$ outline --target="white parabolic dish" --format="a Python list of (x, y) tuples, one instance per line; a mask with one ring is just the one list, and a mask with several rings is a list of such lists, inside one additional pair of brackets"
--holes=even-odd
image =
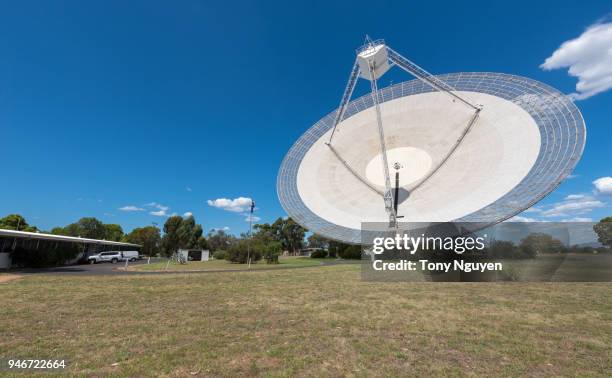
[[(473, 222), (493, 224), (509, 218), (531, 206), (553, 190), (574, 168), (582, 153), (585, 141), (585, 126), (579, 110), (566, 96), (551, 87), (527, 78), (495, 73), (460, 73), (437, 76), (455, 89), (455, 93), (482, 107), (478, 120), (448, 159), (441, 164), (463, 132), (473, 113), (446, 93), (437, 91), (417, 80), (401, 83), (381, 90), (381, 108), (389, 169), (393, 180), (399, 170), (400, 192), (397, 212), (403, 222)], [(338, 124), (332, 143), (337, 155), (326, 145), (332, 128), (335, 111), (320, 120), (295, 143), (282, 163), (277, 184), (281, 204), (291, 217), (311, 231), (333, 239), (351, 243), (360, 243), (362, 223), (389, 221), (380, 196), (385, 188), (376, 118), (371, 96), (367, 95), (350, 102), (343, 121)]]

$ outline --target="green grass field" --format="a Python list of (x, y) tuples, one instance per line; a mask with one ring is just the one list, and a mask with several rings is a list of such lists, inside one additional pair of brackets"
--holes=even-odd
[(295, 257), (291, 256), (287, 257), (281, 256), (278, 264), (268, 264), (262, 260), (251, 264), (249, 269), (246, 264), (234, 264), (225, 260), (195, 261), (188, 262), (187, 264), (182, 264), (172, 261), (168, 264), (167, 261), (156, 262), (149, 264), (135, 265), (129, 270), (156, 271), (197, 271), (242, 270), (267, 269), (310, 266), (320, 266), (324, 260), (331, 260), (329, 259), (314, 259), (307, 257)]
[(27, 276), (0, 285), (3, 324), (0, 328), (0, 357), (40, 357), (69, 359), (69, 374), (92, 376), (114, 375), (125, 376), (340, 376), (407, 376), (455, 375), (520, 376), (608, 376), (612, 366), (612, 284), (530, 283), (381, 283), (361, 282), (359, 265), (335, 265), (299, 269), (191, 274), (104, 276)]

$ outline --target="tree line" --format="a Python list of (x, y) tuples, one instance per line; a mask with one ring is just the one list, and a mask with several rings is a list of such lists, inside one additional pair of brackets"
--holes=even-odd
[[(154, 225), (135, 228), (130, 233), (125, 233), (119, 224), (106, 224), (94, 217), (84, 217), (75, 222), (62, 227), (55, 227), (50, 230), (51, 234), (115, 241), (119, 241), (142, 245), (141, 253), (145, 255), (170, 257), (179, 249), (209, 249), (215, 257), (238, 263), (246, 263), (249, 257), (252, 261), (272, 258), (282, 253), (297, 254), (305, 247), (320, 249), (314, 257), (335, 257), (360, 259), (361, 247), (357, 245), (350, 245), (330, 240), (313, 233), (306, 238), (307, 230), (289, 217), (279, 218), (271, 223), (260, 223), (253, 226), (252, 235), (245, 233), (235, 236), (222, 230), (212, 230), (205, 235), (202, 226), (196, 222), (195, 217), (170, 216), (165, 222), (162, 229)], [(517, 246), (501, 242), (493, 247), (498, 250), (504, 250), (512, 254), (530, 256), (551, 251), (567, 252), (568, 250), (559, 242), (540, 235), (529, 237)], [(11, 214), (0, 219), (0, 228), (20, 231), (43, 232), (36, 227), (28, 223), (24, 217), (18, 214)], [(593, 226), (600, 243), (607, 247), (612, 247), (612, 217), (605, 217)], [(569, 250), (586, 252), (585, 248), (573, 247)]]
[[(162, 229), (154, 225), (135, 228), (126, 234), (120, 224), (105, 223), (94, 217), (84, 217), (73, 223), (63, 226), (55, 227), (45, 233), (51, 234), (138, 244), (142, 246), (141, 253), (150, 256), (171, 256), (179, 249), (208, 249), (214, 252), (222, 251), (228, 255), (230, 260), (236, 262), (246, 262), (246, 256), (252, 252), (252, 260), (256, 261), (265, 256), (278, 255), (283, 251), (287, 251), (292, 254), (296, 254), (306, 245), (304, 240), (307, 230), (298, 224), (290, 218), (279, 218), (271, 224), (265, 223), (254, 225), (252, 235), (244, 233), (237, 237), (222, 230), (211, 230), (208, 234), (204, 235), (202, 226), (197, 223), (194, 216), (170, 216), (165, 222)], [(24, 217), (18, 214), (12, 214), (0, 219), (0, 228), (14, 230), (34, 232), (45, 232), (28, 223)], [(319, 240), (315, 237), (308, 240)]]

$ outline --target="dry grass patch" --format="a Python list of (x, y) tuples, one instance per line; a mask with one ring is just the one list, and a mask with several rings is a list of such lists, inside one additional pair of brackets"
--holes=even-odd
[(166, 261), (156, 262), (149, 264), (135, 265), (127, 269), (133, 271), (174, 271), (178, 272), (185, 271), (227, 271), (256, 270), (313, 266), (321, 266), (323, 259), (314, 259), (307, 257), (285, 256), (280, 256), (278, 264), (268, 264), (264, 261), (259, 261), (251, 264), (249, 268), (247, 264), (235, 264), (225, 260), (193, 261), (183, 264), (172, 261)]
[(21, 277), (20, 275), (5, 273), (0, 273), (0, 284), (3, 283), (4, 283), (17, 279)]
[(244, 273), (181, 274), (153, 276), (107, 276), (83, 277), (37, 276), (0, 286), (0, 295), (3, 299), (3, 325), (0, 329), (0, 356), (33, 357), (64, 357), (71, 361), (70, 373), (78, 375), (165, 376), (205, 375), (210, 376), (339, 376), (437, 375), (538, 376), (564, 375), (606, 376), (612, 367), (610, 348), (612, 341), (612, 284), (488, 283), (374, 283), (360, 281), (359, 265), (334, 266)]

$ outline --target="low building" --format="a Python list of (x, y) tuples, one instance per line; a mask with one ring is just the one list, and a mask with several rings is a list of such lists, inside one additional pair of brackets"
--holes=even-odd
[(51, 234), (0, 229), (0, 269), (7, 269), (11, 267), (21, 267), (72, 264), (86, 259), (93, 254), (109, 250), (121, 251), (130, 250), (140, 250), (141, 246), (136, 244), (94, 239)]
[(325, 251), (325, 249), (323, 248), (304, 248), (299, 251), (299, 255), (301, 256), (305, 256), (310, 257), (313, 252), (318, 251)]
[(185, 260), (186, 261), (208, 261), (210, 257), (210, 253), (209, 250), (193, 249), (179, 249), (178, 252)]

